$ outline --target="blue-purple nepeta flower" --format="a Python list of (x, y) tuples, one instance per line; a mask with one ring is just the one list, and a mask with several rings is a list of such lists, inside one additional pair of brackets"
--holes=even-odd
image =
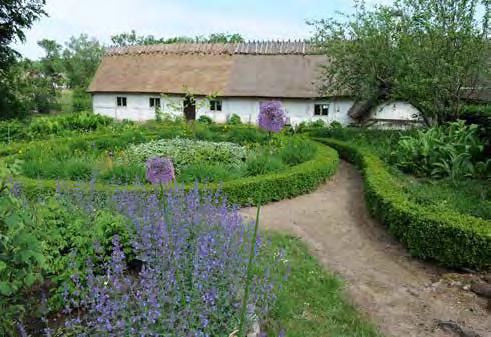
[(284, 126), (286, 122), (286, 118), (284, 109), (280, 101), (269, 101), (265, 102), (260, 102), (260, 111), (258, 119), (258, 123), (260, 127), (268, 131), (277, 133), (281, 131)]
[(167, 184), (174, 180), (175, 176), (174, 167), (172, 162), (170, 158), (164, 157), (155, 157), (149, 159), (146, 163), (146, 178), (150, 183), (155, 184)]
[[(122, 214), (129, 220), (127, 231), (129, 235), (113, 236), (113, 253), (102, 263), (89, 260), (84, 271), (75, 273), (70, 281), (72, 291), (67, 288), (65, 298), (67, 318), (63, 332), (67, 335), (90, 336), (185, 336), (201, 337), (221, 336), (237, 327), (240, 316), (254, 226), (241, 217), (236, 206), (230, 207), (222, 192), (199, 190), (197, 184), (194, 189), (187, 191), (181, 186), (166, 190), (163, 197), (155, 188), (151, 194), (134, 193), (130, 190), (120, 190), (115, 193), (106, 207)], [(285, 267), (282, 251), (277, 252), (258, 234), (254, 254), (255, 273), (250, 286), (250, 295), (247, 299), (248, 316), (263, 321), (268, 317), (281, 287), (282, 277)], [(132, 260), (139, 261), (137, 269), (126, 263)], [(246, 323), (247, 330), (253, 330), (250, 318)], [(128, 250), (128, 255), (123, 252), (123, 242)]]

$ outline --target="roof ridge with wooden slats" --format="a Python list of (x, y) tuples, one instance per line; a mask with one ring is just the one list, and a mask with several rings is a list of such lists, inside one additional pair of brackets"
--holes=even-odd
[(249, 41), (251, 42), (231, 43), (182, 43), (168, 44), (142, 45), (118, 47), (111, 47), (106, 50), (106, 55), (110, 56), (115, 55), (127, 55), (150, 54), (158, 53), (161, 54), (174, 54), (178, 55), (193, 54), (220, 55), (302, 55), (317, 54), (315, 47), (308, 42), (302, 41)]

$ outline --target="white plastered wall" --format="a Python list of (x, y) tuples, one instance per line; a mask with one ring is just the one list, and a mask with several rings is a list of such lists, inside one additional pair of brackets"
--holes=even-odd
[[(93, 109), (95, 113), (122, 120), (127, 119), (137, 121), (143, 121), (155, 118), (155, 108), (150, 107), (149, 102), (150, 97), (161, 97), (161, 112), (183, 117), (183, 96), (173, 95), (126, 93), (94, 93), (93, 98)], [(334, 98), (330, 99), (281, 99), (290, 123), (296, 125), (304, 121), (314, 121), (320, 119), (329, 124), (334, 121), (347, 125), (354, 122), (348, 115), (348, 111), (353, 104), (353, 100), (348, 98)], [(196, 98), (196, 119), (205, 114), (218, 123), (225, 123), (231, 114), (237, 114), (244, 123), (256, 124), (260, 103), (268, 99), (255, 98), (223, 97), (222, 102), (222, 111), (210, 111), (207, 98)], [(410, 120), (417, 119), (419, 114), (418, 110), (408, 103), (402, 102), (391, 102), (382, 104), (371, 111), (369, 118), (378, 119), (401, 120)], [(314, 104), (329, 104), (329, 116), (314, 116)], [(117, 107), (116, 100), (118, 96), (127, 97), (127, 107)]]

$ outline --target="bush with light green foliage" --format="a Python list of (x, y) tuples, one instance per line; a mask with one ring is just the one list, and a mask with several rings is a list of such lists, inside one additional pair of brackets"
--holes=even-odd
[(296, 132), (300, 133), (308, 131), (313, 129), (317, 129), (326, 127), (326, 121), (325, 123), (322, 119), (318, 119), (314, 121), (303, 121), (296, 126)]
[(116, 121), (112, 118), (88, 112), (80, 112), (76, 113), (66, 114), (53, 117), (41, 117), (33, 118), (29, 126), (29, 132), (34, 138), (38, 135), (45, 135), (62, 133), (65, 131), (71, 131), (75, 130), (80, 131), (92, 131), (109, 126)]
[(241, 125), (242, 123), (240, 116), (236, 114), (233, 114), (228, 118), (227, 123), (229, 125)]
[(197, 122), (202, 124), (209, 125), (213, 124), (213, 120), (208, 116), (204, 115), (201, 115), (197, 120)]
[(13, 188), (9, 178), (14, 171), (0, 162), (0, 312), (0, 335), (5, 336), (12, 335), (25, 310), (23, 303), (24, 296), (23, 291), (27, 288), (42, 280), (42, 273), (47, 267), (46, 257), (43, 253), (43, 243), (34, 233), (37, 225), (32, 214), (18, 198), (11, 192)]

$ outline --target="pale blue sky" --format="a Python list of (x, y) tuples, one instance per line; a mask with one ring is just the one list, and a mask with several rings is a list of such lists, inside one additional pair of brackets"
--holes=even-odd
[[(262, 0), (236, 1), (214, 0), (48, 0), (46, 8), (49, 15), (36, 22), (31, 30), (26, 33), (26, 43), (22, 44), (17, 43), (13, 46), (26, 57), (37, 58), (42, 55), (42, 51), (37, 45), (37, 41), (43, 38), (55, 39), (59, 42), (65, 42), (70, 36), (85, 33), (107, 43), (111, 35), (135, 29), (138, 34), (145, 35), (151, 34), (160, 37), (170, 37), (178, 35), (206, 35), (216, 32), (240, 33), (247, 39), (289, 39), (308, 38), (311, 33), (311, 28), (305, 24), (305, 20), (329, 17), (337, 11), (349, 11), (352, 6), (352, 0), (276, 0), (270, 1)], [(383, 3), (391, 0), (369, 0), (368, 3)]]

